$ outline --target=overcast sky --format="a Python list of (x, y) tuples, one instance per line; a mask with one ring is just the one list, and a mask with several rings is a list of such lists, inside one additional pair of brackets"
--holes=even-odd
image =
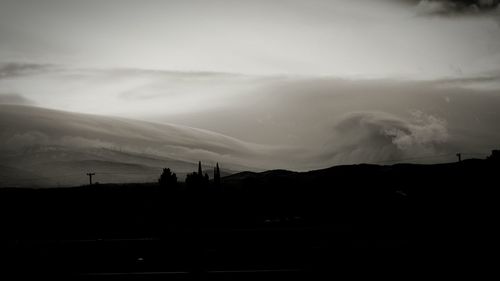
[[(344, 77), (402, 77), (415, 79), (482, 74), (496, 69), (500, 62), (500, 35), (496, 8), (462, 15), (441, 15), (446, 6), (429, 3), (442, 1), (373, 0), (318, 0), (306, 1), (292, 0), (216, 1), (154, 0), (139, 1), (125, 0), (88, 0), (84, 1), (64, 0), (1, 0), (0, 18), (1, 60), (66, 64), (91, 67), (120, 67), (167, 70), (231, 72), (249, 74), (281, 74), (330, 75)], [(482, 0), (477, 2), (486, 3), (495, 1)]]
[[(465, 139), (483, 136), (494, 129), (500, 86), (500, 9), (498, 0), (443, 1), (437, 0), (255, 0), (251, 1), (211, 0), (188, 1), (130, 0), (0, 0), (0, 103), (20, 103), (79, 112), (92, 113), (187, 125), (215, 131), (250, 142), (323, 147), (332, 139), (337, 140), (335, 150), (345, 149), (348, 142), (353, 141), (352, 132), (345, 128), (349, 123), (370, 136), (374, 126), (389, 139), (390, 149), (411, 151), (415, 154), (433, 152), (448, 142), (458, 149), (466, 144)], [(498, 145), (500, 138), (489, 136), (481, 145), (465, 148), (474, 152)], [(414, 150), (430, 139), (415, 134), (428, 134), (427, 125), (431, 128), (431, 149)], [(481, 120), (481, 126), (471, 125), (463, 120)], [(464, 105), (478, 102), (472, 112)], [(401, 139), (401, 132), (416, 139)], [(349, 141), (340, 139), (349, 134)]]

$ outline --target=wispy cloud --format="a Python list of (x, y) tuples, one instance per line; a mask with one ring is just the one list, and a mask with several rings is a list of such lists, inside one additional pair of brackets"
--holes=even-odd
[(55, 70), (55, 65), (51, 64), (29, 63), (9, 62), (11, 63), (0, 63), (0, 79), (31, 75), (36, 74), (51, 72)]
[(492, 12), (499, 12), (499, 0), (419, 0), (417, 6), (417, 10), (419, 14), (424, 15), (462, 15), (466, 14), (471, 15), (486, 14)]

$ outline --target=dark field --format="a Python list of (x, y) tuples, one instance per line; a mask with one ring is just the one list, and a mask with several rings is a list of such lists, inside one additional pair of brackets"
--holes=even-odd
[(0, 244), (2, 273), (25, 277), (56, 276), (88, 280), (243, 279), (279, 278), (308, 280), (328, 276), (368, 277), (427, 278), (436, 268), (445, 277), (448, 271), (481, 274), (494, 260), (486, 257), (494, 250), (498, 236), (494, 226), (497, 222), (498, 187), (496, 183), (499, 167), (497, 160), (489, 159), (437, 165), (398, 165), (388, 166), (366, 165), (342, 166), (304, 173), (277, 170), (260, 173), (242, 173), (223, 178), (220, 184), (188, 186), (183, 183), (167, 187), (156, 184), (104, 185), (51, 189), (0, 189), (1, 240)]

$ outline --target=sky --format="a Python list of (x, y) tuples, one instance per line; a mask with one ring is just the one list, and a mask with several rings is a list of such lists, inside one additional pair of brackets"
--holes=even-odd
[(484, 154), (500, 145), (496, 127), (500, 102), (500, 0), (447, 1), (443, 0), (258, 0), (248, 1), (212, 0), (200, 1), (64, 0), (0, 0), (0, 103), (31, 105), (74, 112), (116, 116), (162, 123), (183, 125), (212, 131), (255, 144), (291, 146), (312, 151), (302, 167), (369, 161), (373, 162), (452, 153), (457, 150)]
[(500, 58), (499, 51), (500, 40), (497, 8), (474, 12), (463, 11), (461, 15), (443, 15), (446, 1), (364, 0), (349, 1), (339, 0), (313, 0), (235, 1), (223, 0), (209, 1), (107, 0), (103, 1), (47, 0), (36, 1), (18, 0), (1, 0), (0, 20), (2, 44), (0, 51), (2, 61), (47, 63), (92, 68), (130, 68), (177, 71), (201, 71), (267, 75), (300, 75), (374, 78), (397, 77), (417, 79), (481, 74), (486, 71), (496, 70)]

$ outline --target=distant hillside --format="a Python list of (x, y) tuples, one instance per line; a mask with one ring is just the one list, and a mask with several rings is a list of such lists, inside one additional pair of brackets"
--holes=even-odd
[(498, 159), (489, 159), (485, 160), (479, 159), (470, 159), (459, 162), (451, 163), (422, 165), (424, 164), (410, 164), (378, 165), (366, 164), (335, 166), (329, 168), (304, 172), (295, 172), (283, 170), (274, 170), (257, 173), (253, 172), (242, 172), (233, 174), (222, 179), (225, 185), (246, 188), (256, 188), (263, 189), (276, 187), (291, 190), (297, 188), (301, 190), (305, 187), (311, 189), (331, 190), (331, 192), (346, 190), (350, 193), (362, 193), (369, 196), (373, 196), (372, 192), (397, 194), (399, 196), (422, 193), (427, 195), (439, 192), (457, 192), (464, 188), (474, 188), (478, 190), (488, 188), (495, 179), (500, 167)]

